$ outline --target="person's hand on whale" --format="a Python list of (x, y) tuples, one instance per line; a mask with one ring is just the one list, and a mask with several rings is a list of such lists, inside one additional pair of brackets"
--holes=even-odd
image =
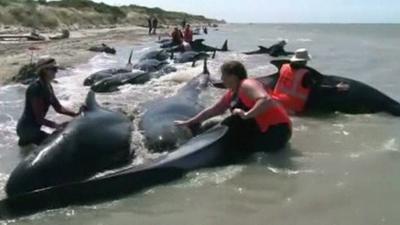
[(189, 127), (193, 125), (193, 122), (190, 120), (184, 120), (186, 121), (181, 120), (178, 120), (174, 121), (174, 124), (177, 126), (184, 127), (186, 127), (184, 126)]
[(84, 105), (80, 105), (82, 106), (80, 107), (78, 112), (77, 112), (76, 116), (78, 116), (83, 113), (87, 110), (87, 106), (83, 104)]
[(243, 119), (248, 119), (248, 115), (247, 112), (244, 111), (244, 110), (237, 108), (236, 108), (232, 111), (232, 115), (236, 115), (241, 117)]

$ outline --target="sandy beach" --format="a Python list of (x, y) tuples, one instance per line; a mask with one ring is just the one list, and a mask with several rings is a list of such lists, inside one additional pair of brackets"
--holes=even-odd
[[(73, 31), (70, 31), (70, 38), (61, 40), (31, 41), (0, 41), (0, 60), (1, 64), (0, 77), (0, 86), (9, 83), (11, 78), (18, 73), (21, 66), (29, 63), (31, 59), (31, 51), (27, 48), (34, 47), (41, 49), (34, 51), (34, 61), (38, 59), (38, 57), (46, 55), (56, 58), (61, 67), (70, 67), (80, 63), (85, 62), (96, 54), (96, 52), (91, 52), (87, 50), (90, 46), (97, 45), (104, 43), (111, 46), (117, 42), (122, 44), (126, 43), (133, 44), (143, 41), (144, 38), (148, 37), (146, 28), (135, 26), (129, 26), (125, 27), (108, 28), (94, 29), (85, 29)], [(40, 34), (46, 37), (56, 34), (54, 33), (42, 33)]]

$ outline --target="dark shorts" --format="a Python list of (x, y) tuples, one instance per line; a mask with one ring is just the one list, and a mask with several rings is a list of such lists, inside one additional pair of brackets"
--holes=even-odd
[(229, 127), (227, 137), (227, 146), (226, 146), (229, 150), (247, 153), (260, 152), (274, 152), (279, 150), (285, 147), (291, 137), (291, 127), (287, 124), (278, 124), (270, 126), (268, 130), (264, 133), (260, 131), (257, 124), (255, 120), (244, 120), (237, 116), (230, 116), (221, 123)]
[(38, 145), (42, 143), (49, 135), (49, 134), (41, 130), (40, 131), (40, 127), (28, 125), (20, 123), (17, 126), (17, 134), (19, 138), (18, 145), (21, 146), (25, 146), (30, 144), (34, 144)]

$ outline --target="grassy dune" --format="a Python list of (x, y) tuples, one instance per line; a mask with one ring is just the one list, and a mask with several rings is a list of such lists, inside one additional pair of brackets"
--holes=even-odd
[(150, 16), (157, 16), (161, 25), (175, 25), (180, 23), (184, 18), (191, 23), (219, 23), (224, 22), (213, 19), (205, 18), (204, 16), (185, 14), (187, 13), (165, 11), (159, 8), (150, 8), (134, 5), (118, 7), (112, 6), (102, 3), (97, 3), (87, 0), (71, 0), (53, 1), (47, 2), (43, 0), (36, 1), (32, 0), (0, 0), (0, 26), (19, 26), (33, 28), (49, 28), (49, 29), (74, 27), (79, 28), (97, 27), (107, 25), (122, 25), (126, 24), (143, 26), (147, 25), (146, 19)]

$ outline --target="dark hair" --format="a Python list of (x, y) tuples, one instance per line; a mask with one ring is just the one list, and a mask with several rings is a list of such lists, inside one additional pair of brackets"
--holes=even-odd
[(45, 69), (41, 69), (37, 71), (37, 74), (42, 80), (46, 74)]
[(236, 76), (239, 80), (242, 80), (247, 78), (247, 72), (244, 66), (241, 62), (237, 61), (228, 61), (230, 62), (225, 62), (221, 67), (221, 73), (227, 75), (232, 75)]

